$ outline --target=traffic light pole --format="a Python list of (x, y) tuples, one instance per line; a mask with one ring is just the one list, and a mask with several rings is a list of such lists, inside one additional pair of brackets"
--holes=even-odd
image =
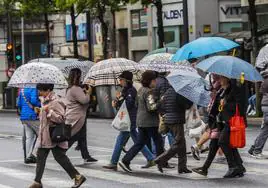
[(25, 47), (24, 49), (25, 45), (25, 41), (24, 38), (25, 40), (24, 35), (24, 19), (25, 18), (21, 17), (21, 45), (22, 59), (22, 65), (25, 64)]

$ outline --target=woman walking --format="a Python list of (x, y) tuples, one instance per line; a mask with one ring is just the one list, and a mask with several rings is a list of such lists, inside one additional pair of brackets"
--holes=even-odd
[(164, 150), (163, 145), (163, 141), (162, 137), (158, 132), (159, 118), (157, 110), (158, 106), (153, 95), (153, 89), (156, 85), (156, 76), (154, 72), (150, 71), (145, 71), (147, 72), (143, 73), (141, 82), (143, 86), (139, 89), (137, 99), (138, 104), (137, 117), (137, 122), (138, 132), (139, 132), (137, 141), (126, 154), (123, 158), (119, 163), (119, 165), (124, 171), (128, 172), (132, 172), (130, 167), (130, 163), (132, 160), (150, 140), (152, 138), (156, 146), (157, 156), (163, 153)]
[(79, 173), (74, 167), (67, 156), (66, 157), (66, 152), (68, 148), (68, 143), (67, 141), (59, 143), (52, 142), (50, 135), (50, 128), (54, 127), (58, 124), (64, 123), (65, 107), (62, 101), (61, 102), (53, 92), (54, 84), (38, 84), (37, 88), (39, 92), (39, 96), (43, 97), (41, 110), (40, 115), (40, 127), (37, 144), (38, 148), (37, 155), (37, 161), (35, 181), (29, 188), (43, 188), (41, 181), (44, 172), (47, 156), (51, 150), (55, 159), (64, 169), (73, 180), (74, 178), (74, 184), (71, 188), (77, 188), (81, 186), (86, 180), (84, 176), (79, 174)]
[(78, 141), (78, 145), (79, 145), (82, 157), (84, 159), (84, 163), (96, 162), (97, 160), (90, 156), (87, 145), (87, 125), (86, 120), (87, 111), (89, 104), (91, 92), (91, 88), (85, 89), (83, 90), (80, 86), (81, 74), (81, 70), (77, 68), (70, 70), (69, 79), (69, 87), (66, 94), (66, 124), (72, 125), (72, 136), (70, 140), (69, 141), (69, 149), (74, 143), (74, 142)]
[[(127, 109), (129, 113), (131, 124), (130, 132), (122, 131), (121, 131), (117, 137), (116, 142), (112, 156), (110, 164), (103, 166), (104, 168), (108, 169), (117, 170), (117, 164), (119, 160), (122, 151), (130, 135), (130, 136), (135, 144), (138, 140), (138, 133), (136, 129), (136, 125), (137, 109), (136, 102), (137, 92), (133, 85), (132, 78), (133, 80), (133, 75), (132, 73), (128, 71), (124, 71), (119, 77), (120, 81), (120, 85), (124, 88), (123, 89), (121, 93), (113, 103), (113, 107), (115, 107), (118, 111), (125, 100), (127, 108)], [(145, 145), (141, 151), (147, 160), (147, 164), (141, 168), (148, 168), (155, 165), (153, 159), (154, 159), (153, 155), (147, 147)]]
[(246, 123), (246, 104), (247, 99), (246, 94), (245, 85), (240, 83), (236, 80), (231, 80), (225, 77), (221, 76), (220, 79), (221, 85), (221, 89), (217, 95), (217, 97), (210, 114), (210, 124), (212, 133), (211, 134), (212, 139), (210, 145), (210, 151), (207, 159), (203, 167), (199, 168), (193, 169), (193, 171), (202, 175), (207, 175), (207, 171), (211, 164), (214, 158), (219, 147), (222, 149), (227, 160), (229, 168), (228, 172), (224, 176), (224, 178), (242, 177), (246, 171), (245, 167), (243, 166), (243, 162), (237, 148), (230, 148), (230, 127), (229, 122), (231, 118), (235, 115), (236, 111), (236, 107), (237, 105), (241, 116), (243, 116)]

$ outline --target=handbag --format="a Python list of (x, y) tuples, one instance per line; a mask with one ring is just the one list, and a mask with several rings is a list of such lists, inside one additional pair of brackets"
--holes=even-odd
[(187, 111), (189, 112), (187, 113), (186, 114), (186, 128), (190, 129), (194, 129), (202, 125), (202, 121), (196, 105), (193, 105), (191, 109)]
[(117, 113), (116, 117), (114, 119), (111, 126), (115, 129), (119, 131), (128, 131), (128, 132), (130, 131), (131, 123), (130, 117), (127, 109), (126, 102), (124, 101), (121, 106), (118, 112)]
[(191, 129), (189, 129), (189, 137), (192, 138), (200, 138), (202, 134), (203, 134), (207, 127), (207, 126), (201, 119), (201, 125), (199, 127)]
[(71, 138), (71, 125), (66, 124), (62, 123), (63, 124), (56, 124), (56, 126), (54, 127), (50, 127), (50, 129), (49, 129), (52, 142), (58, 143), (62, 142), (67, 141)]
[(164, 116), (160, 115), (159, 118), (159, 124), (158, 131), (159, 133), (164, 135), (168, 133), (169, 132), (169, 128), (165, 125), (164, 120)]
[(233, 148), (244, 148), (246, 144), (246, 138), (245, 127), (246, 129), (245, 121), (243, 116), (240, 116), (240, 111), (239, 113), (238, 105), (236, 105), (236, 112), (234, 116), (229, 120), (230, 132), (230, 146)]

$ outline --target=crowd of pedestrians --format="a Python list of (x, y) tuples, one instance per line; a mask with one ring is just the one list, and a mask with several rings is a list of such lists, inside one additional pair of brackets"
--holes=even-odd
[[(166, 73), (159, 73), (152, 71), (146, 71), (142, 74), (141, 85), (138, 92), (133, 85), (133, 74), (125, 70), (118, 78), (122, 89), (111, 104), (117, 111), (125, 101), (131, 123), (130, 131), (120, 131), (116, 139), (110, 162), (104, 168), (117, 171), (118, 166), (127, 172), (132, 172), (131, 162), (141, 150), (147, 162), (142, 168), (148, 168), (157, 165), (159, 171), (163, 173), (163, 168), (172, 168), (167, 162), (173, 157), (178, 157), (178, 173), (191, 173), (187, 166), (187, 157), (185, 133), (186, 113), (193, 106), (193, 102), (178, 93), (169, 84), (165, 77)], [(41, 181), (47, 157), (51, 150), (54, 157), (74, 181), (73, 187), (79, 187), (86, 181), (85, 177), (78, 172), (67, 157), (66, 152), (77, 141), (84, 163), (97, 162), (89, 153), (87, 147), (87, 109), (89, 105), (92, 88), (80, 85), (81, 69), (71, 69), (69, 77), (69, 87), (66, 91), (66, 97), (58, 97), (53, 91), (54, 86), (50, 84), (38, 84), (36, 89), (27, 88), (21, 89), (18, 99), (18, 104), (21, 120), (24, 126), (26, 143), (25, 150), (25, 163), (37, 163), (35, 181), (29, 188), (39, 188), (43, 186)], [(241, 83), (237, 80), (229, 79), (223, 76), (212, 75), (214, 79), (211, 83), (211, 102), (207, 110), (207, 126), (201, 137), (191, 148), (194, 159), (201, 160), (199, 155), (205, 142), (210, 141), (208, 156), (203, 166), (192, 170), (197, 173), (206, 176), (209, 168), (217, 153), (225, 155), (229, 168), (224, 178), (242, 177), (246, 171), (239, 153), (237, 149), (230, 147), (230, 132), (229, 121), (235, 115), (237, 107), (246, 123), (247, 106), (246, 83)], [(264, 145), (268, 137), (267, 130), (268, 105), (267, 98), (267, 76), (261, 89), (263, 93), (262, 108), (264, 115), (264, 121), (261, 132), (249, 152), (251, 155), (260, 156)], [(71, 125), (71, 138), (67, 141), (56, 143), (51, 140), (51, 131), (57, 124), (63, 124)], [(120, 160), (120, 156), (130, 136), (133, 141), (133, 145)], [(164, 141), (167, 134), (171, 143), (169, 149), (165, 150)], [(161, 130), (164, 126), (165, 131)]]

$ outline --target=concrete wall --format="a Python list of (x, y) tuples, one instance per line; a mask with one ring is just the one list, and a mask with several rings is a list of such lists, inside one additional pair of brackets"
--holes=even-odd
[[(196, 15), (195, 13), (196, 21), (196, 38), (200, 37), (201, 36), (211, 36), (211, 35), (219, 32), (219, 14), (218, 9), (219, 11), (218, 5), (218, 1), (216, 0), (195, 0), (195, 9)], [(210, 34), (206, 34), (203, 32), (204, 26), (205, 25), (211, 25), (211, 32)]]

